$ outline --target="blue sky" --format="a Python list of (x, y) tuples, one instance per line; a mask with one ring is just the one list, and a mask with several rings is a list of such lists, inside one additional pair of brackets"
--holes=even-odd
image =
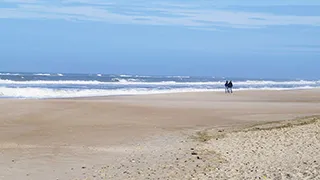
[(199, 75), (245, 77), (298, 78), (320, 78), (318, 67), (320, 67), (320, 0), (270, 0), (266, 1), (232, 0), (217, 0), (213, 1), (205, 0), (192, 1), (188, 0), (163, 0), (159, 1), (133, 0), (32, 0), (0, 0), (0, 71), (74, 72), (93, 73), (108, 73), (186, 75)]

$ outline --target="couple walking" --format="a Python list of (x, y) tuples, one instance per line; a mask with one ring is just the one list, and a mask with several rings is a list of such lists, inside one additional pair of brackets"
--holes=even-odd
[(225, 93), (233, 93), (232, 88), (233, 88), (233, 84), (232, 81), (226, 81), (225, 86)]

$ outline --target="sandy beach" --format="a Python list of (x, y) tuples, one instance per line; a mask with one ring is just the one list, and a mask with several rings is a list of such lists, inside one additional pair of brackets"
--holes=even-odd
[(70, 99), (25, 100), (9, 99), (0, 99), (0, 179), (7, 180), (24, 179), (28, 180), (97, 179), (304, 179), (320, 179), (319, 161), (320, 155), (319, 119), (320, 111), (320, 89), (306, 90), (274, 91), (243, 91), (227, 94), (219, 92), (185, 93), (150, 95), (105, 97)]

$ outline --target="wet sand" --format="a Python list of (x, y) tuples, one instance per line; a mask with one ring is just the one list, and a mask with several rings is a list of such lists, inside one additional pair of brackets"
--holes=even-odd
[[(320, 114), (320, 90), (278, 91), (245, 91), (228, 94), (214, 92), (198, 93), (183, 93), (154, 95), (109, 97), (70, 99), (42, 100), (16, 100), (4, 99), (0, 100), (0, 179), (75, 179), (100, 179), (104, 172), (106, 179), (156, 179), (167, 173), (167, 167), (175, 176), (168, 176), (169, 179), (200, 178), (210, 177), (210, 171), (203, 177), (196, 173), (183, 173), (175, 166), (168, 165), (176, 161), (189, 172), (198, 167), (192, 162), (200, 159), (195, 155), (190, 155), (191, 151), (205, 147), (208, 142), (198, 142), (190, 138), (197, 132), (214, 128), (223, 129), (233, 128), (272, 121), (284, 120)], [(206, 161), (198, 166), (205, 167), (210, 166), (210, 162)], [(217, 157), (209, 154), (205, 156), (209, 159)], [(137, 163), (132, 158), (138, 158), (141, 163)], [(131, 169), (132, 167), (141, 169), (140, 175), (137, 169)], [(153, 169), (153, 175), (147, 167)], [(229, 158), (224, 156), (221, 161)], [(159, 165), (169, 166), (164, 168)], [(157, 164), (153, 168), (152, 164)], [(130, 170), (135, 172), (125, 172)]]

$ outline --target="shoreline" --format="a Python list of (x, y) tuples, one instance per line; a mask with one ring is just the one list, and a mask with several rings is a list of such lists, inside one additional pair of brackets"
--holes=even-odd
[[(299, 90), (297, 91), (241, 91), (228, 96), (223, 93), (213, 93), (209, 92), (197, 93), (160, 94), (154, 95), (106, 97), (77, 99), (23, 100), (0, 99), (0, 160), (0, 179), (24, 179), (41, 180), (44, 176), (48, 179), (79, 179), (87, 177), (93, 179), (94, 174), (101, 170), (100, 168), (107, 165), (111, 166), (111, 174), (118, 175), (119, 179), (127, 167), (123, 168), (120, 163), (120, 169), (124, 171), (119, 172), (114, 162), (126, 162), (130, 160), (128, 168), (132, 165), (132, 157), (136, 157), (140, 162), (144, 162), (140, 169), (151, 167), (149, 163), (168, 165), (165, 169), (172, 168), (167, 163), (177, 158), (180, 165), (184, 166), (188, 170), (193, 170), (197, 164), (185, 164), (184, 161), (197, 162), (197, 157), (192, 155), (190, 149), (196, 147), (198, 143), (190, 142), (190, 137), (200, 130), (209, 130), (217, 126), (218, 130), (239, 127), (252, 124), (279, 121), (320, 114), (320, 90)], [(152, 173), (146, 168), (146, 172)], [(159, 166), (153, 169), (158, 170)]]
[[(90, 96), (69, 97), (38, 97), (40, 98), (32, 97), (27, 98), (25, 97), (0, 97), (0, 101), (2, 99), (7, 99), (12, 100), (16, 99), (21, 100), (33, 100), (31, 99), (38, 100), (50, 100), (55, 99), (59, 100), (72, 99), (88, 99), (92, 98), (96, 99), (101, 98), (113, 97), (142, 96), (147, 96), (171, 94), (177, 94), (198, 93), (224, 93), (225, 91), (222, 87), (221, 89), (217, 89), (209, 90), (211, 89), (201, 90), (194, 90), (190, 91), (164, 92), (150, 93), (132, 94), (123, 94), (115, 95), (95, 96), (96, 95)], [(241, 89), (243, 88), (237, 89), (233, 89), (234, 92), (230, 94), (241, 92), (257, 92), (282, 91), (315, 91), (320, 90), (320, 87), (313, 87), (311, 88), (264, 88), (260, 88), (254, 89), (256, 88), (246, 89)]]

